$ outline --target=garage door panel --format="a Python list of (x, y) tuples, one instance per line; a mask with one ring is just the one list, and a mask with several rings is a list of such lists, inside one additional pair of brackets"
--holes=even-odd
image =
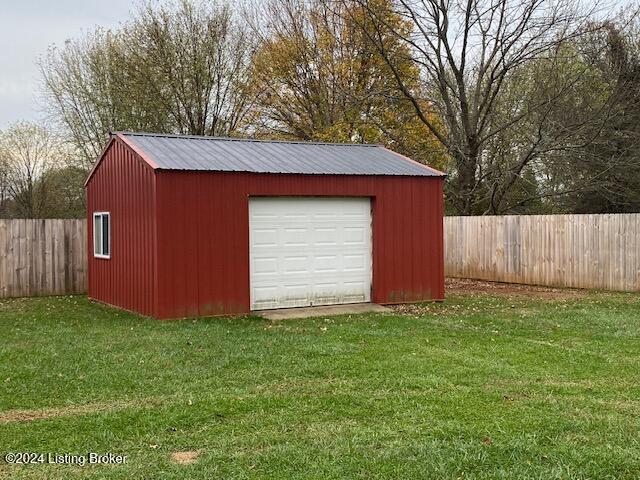
[(305, 223), (306, 217), (307, 216), (302, 213), (301, 214), (280, 216), (279, 220), (281, 221), (282, 225), (299, 225)]
[(289, 227), (281, 229), (281, 240), (285, 245), (290, 246), (309, 246), (309, 228), (293, 228)]
[(251, 301), (252, 309), (276, 308), (369, 301), (371, 285), (371, 221), (370, 200), (365, 198), (305, 197), (264, 197), (250, 199), (250, 221)]
[(307, 298), (307, 295), (311, 285), (307, 283), (301, 283), (303, 284), (283, 285), (284, 296), (284, 300), (303, 300)]
[(317, 290), (316, 290), (318, 295), (322, 295), (326, 296), (328, 295), (335, 296), (335, 294), (339, 289), (337, 281), (330, 283), (316, 283)]
[(366, 241), (366, 235), (370, 233), (365, 226), (359, 227), (344, 227), (344, 245), (363, 245)]
[(316, 255), (314, 259), (314, 263), (311, 270), (315, 273), (331, 273), (338, 272), (339, 269), (338, 256), (339, 255), (336, 254), (332, 255)]
[(365, 255), (361, 254), (352, 254), (350, 255), (344, 255), (343, 260), (344, 270), (350, 272), (360, 272), (365, 271), (366, 267), (366, 261)]
[(338, 215), (336, 213), (327, 211), (329, 212), (320, 212), (316, 213), (311, 216), (311, 220), (315, 222), (319, 221), (322, 222), (334, 221), (338, 219)]
[(337, 227), (314, 227), (314, 233), (313, 244), (317, 246), (332, 245), (337, 245), (336, 238)]
[(299, 273), (306, 274), (308, 270), (309, 258), (308, 256), (285, 256), (283, 259), (283, 274), (294, 274)]
[(253, 232), (251, 245), (257, 247), (265, 246), (272, 247), (277, 246), (278, 242), (278, 234), (277, 229), (255, 228)]
[(343, 296), (344, 299), (350, 301), (365, 301), (365, 297), (363, 293), (365, 287), (365, 283), (361, 281), (353, 281), (349, 282), (343, 282), (344, 293)]
[(360, 209), (352, 211), (346, 211), (341, 213), (341, 218), (344, 220), (348, 220), (350, 221), (357, 220), (363, 217), (366, 213), (365, 209)]
[(253, 220), (256, 222), (260, 222), (271, 221), (277, 218), (277, 214), (275, 214), (266, 210), (266, 207), (259, 207), (254, 210), (253, 215)]
[(277, 258), (273, 257), (264, 257), (262, 258), (256, 258), (253, 264), (253, 268), (252, 269), (253, 273), (262, 275), (269, 274), (277, 274), (278, 270), (278, 262)]
[(265, 302), (265, 299), (269, 299), (277, 296), (277, 287), (253, 287), (252, 292), (255, 297), (262, 300), (257, 300)]

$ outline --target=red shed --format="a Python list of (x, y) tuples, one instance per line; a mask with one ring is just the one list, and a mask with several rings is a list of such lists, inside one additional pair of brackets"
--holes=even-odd
[(161, 319), (241, 313), (262, 309), (363, 302), (384, 304), (444, 299), (443, 232), (443, 174), (378, 145), (270, 141), (121, 132), (113, 135), (86, 182), (89, 228), (89, 298)]

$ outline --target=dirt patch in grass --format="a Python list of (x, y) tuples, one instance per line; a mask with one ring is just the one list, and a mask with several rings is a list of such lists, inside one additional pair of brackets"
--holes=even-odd
[(587, 290), (560, 288), (493, 282), (466, 279), (450, 278), (446, 278), (445, 288), (446, 294), (459, 294), (463, 295), (468, 294), (474, 295), (479, 294), (486, 295), (499, 296), (537, 298), (556, 300), (583, 298), (588, 294)]
[(172, 453), (171, 454), (171, 460), (175, 463), (183, 465), (192, 464), (196, 462), (199, 456), (199, 451), (177, 451)]
[(80, 405), (72, 405), (45, 409), (29, 410), (9, 410), (4, 412), (0, 412), (0, 423), (28, 422), (67, 416), (76, 416), (94, 413), (107, 412), (115, 411), (135, 407), (160, 405), (163, 400), (153, 397), (129, 401), (118, 401), (107, 403), (96, 403)]

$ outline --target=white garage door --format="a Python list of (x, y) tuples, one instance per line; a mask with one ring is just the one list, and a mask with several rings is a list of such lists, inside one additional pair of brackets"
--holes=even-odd
[(371, 211), (369, 198), (301, 197), (254, 197), (249, 200), (251, 306), (253, 310), (263, 309), (363, 302), (370, 302), (371, 278)]

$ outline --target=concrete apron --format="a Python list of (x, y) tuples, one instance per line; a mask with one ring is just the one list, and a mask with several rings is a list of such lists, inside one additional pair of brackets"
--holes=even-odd
[(253, 311), (252, 313), (269, 320), (283, 320), (337, 315), (356, 314), (378, 312), (389, 312), (390, 309), (381, 305), (370, 303), (360, 303), (356, 304), (350, 304), (291, 308)]

